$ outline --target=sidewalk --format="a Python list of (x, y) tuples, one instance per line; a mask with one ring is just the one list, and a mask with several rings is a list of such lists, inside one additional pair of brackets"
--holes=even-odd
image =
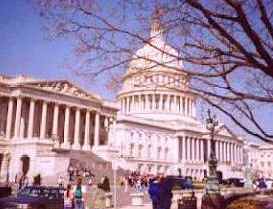
[(132, 206), (130, 205), (118, 208), (119, 209), (152, 209), (152, 204), (150, 203), (146, 203), (148, 204), (144, 204), (143, 206)]

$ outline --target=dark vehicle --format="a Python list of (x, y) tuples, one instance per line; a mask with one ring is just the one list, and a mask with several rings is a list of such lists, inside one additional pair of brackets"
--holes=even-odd
[(37, 187), (33, 186), (27, 186), (22, 189), (18, 192), (17, 196), (12, 196), (1, 198), (0, 199), (0, 208), (3, 209), (15, 209), (19, 207), (21, 208), (42, 209), (63, 209), (64, 205), (63, 202), (63, 189), (62, 189), (58, 187), (47, 187), (41, 186)]
[(240, 178), (231, 178), (227, 179), (223, 181), (224, 183), (224, 184), (237, 187), (243, 187), (244, 185), (244, 180)]
[(0, 198), (10, 196), (12, 191), (11, 187), (7, 186), (0, 186)]
[(170, 181), (172, 182), (173, 187), (177, 188), (186, 189), (193, 189), (193, 186), (192, 177), (188, 176), (184, 177), (171, 176), (167, 176), (166, 178), (171, 180)]
[(259, 179), (258, 182), (258, 188), (262, 189), (266, 189), (267, 187), (265, 180), (266, 179)]

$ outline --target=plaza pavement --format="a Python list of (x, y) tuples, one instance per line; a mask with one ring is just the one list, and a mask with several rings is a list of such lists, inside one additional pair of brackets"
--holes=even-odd
[(142, 206), (135, 206), (127, 205), (129, 206), (118, 207), (118, 209), (152, 209), (152, 204), (151, 203), (147, 203)]

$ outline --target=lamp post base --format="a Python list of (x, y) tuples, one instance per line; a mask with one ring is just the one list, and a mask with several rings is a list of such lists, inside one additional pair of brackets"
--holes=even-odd
[(207, 179), (206, 188), (205, 186), (206, 192), (206, 194), (220, 194), (220, 188), (218, 178), (215, 176), (209, 176)]
[(225, 201), (223, 196), (219, 193), (210, 193), (205, 194), (202, 198), (202, 202), (201, 209), (223, 209), (225, 206)]

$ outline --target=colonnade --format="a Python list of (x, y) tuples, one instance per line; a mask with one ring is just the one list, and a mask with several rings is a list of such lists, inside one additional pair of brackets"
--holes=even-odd
[[(5, 135), (6, 139), (16, 138), (20, 139), (27, 138), (51, 139), (60, 142), (62, 147), (66, 148), (90, 150), (91, 145), (96, 146), (106, 143), (100, 134), (100, 133), (104, 133), (105, 129), (102, 124), (106, 124), (109, 117), (102, 115), (99, 111), (91, 110), (88, 108), (84, 108), (74, 105), (70, 105), (62, 103), (50, 102), (42, 100), (37, 100), (33, 98), (19, 96), (17, 97), (0, 97), (1, 104), (8, 103), (6, 109), (6, 114), (0, 116), (6, 118), (1, 120), (2, 125), (4, 123), (5, 127), (2, 131)], [(104, 137), (108, 134), (105, 132)]]
[(120, 98), (121, 106), (121, 111), (126, 114), (132, 113), (153, 112), (153, 111), (171, 113), (178, 113), (187, 116), (196, 117), (195, 101), (194, 99), (189, 97), (183, 96), (176, 94), (172, 94), (156, 93), (146, 94), (140, 93), (142, 94), (124, 96)]
[(219, 162), (224, 162), (239, 163), (243, 163), (243, 148), (241, 145), (233, 143), (233, 142), (221, 140), (217, 140), (216, 142), (215, 140), (215, 150), (216, 158), (217, 158)]
[[(178, 157), (179, 161), (190, 162), (203, 162), (208, 160), (211, 152), (210, 148), (211, 146), (210, 145), (211, 141), (206, 139), (199, 138), (197, 137), (186, 136), (182, 137), (179, 137), (179, 148)], [(215, 143), (215, 151), (216, 157), (219, 163), (224, 163), (229, 162), (233, 164), (239, 164), (243, 162), (243, 147), (240, 145), (233, 142), (226, 141), (222, 140), (216, 140)]]

